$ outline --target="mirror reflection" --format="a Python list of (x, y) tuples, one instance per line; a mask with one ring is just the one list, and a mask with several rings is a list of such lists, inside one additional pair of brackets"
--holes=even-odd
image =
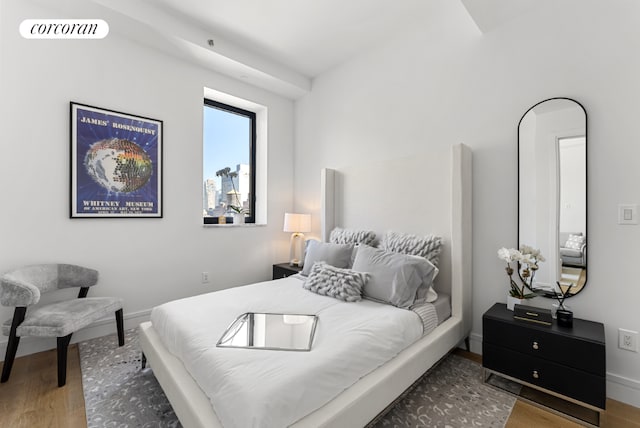
[(546, 259), (537, 272), (533, 289), (548, 297), (552, 297), (561, 290), (571, 296), (581, 291), (587, 283), (587, 198), (586, 153), (587, 138), (586, 125), (586, 112), (580, 104), (573, 100), (565, 98), (553, 98), (536, 104), (523, 115), (518, 127), (518, 187), (519, 191), (518, 214), (518, 244), (539, 248)]
[(299, 351), (309, 351), (312, 344), (318, 316), (314, 315), (259, 313), (244, 313), (238, 317), (227, 329), (215, 346), (223, 347)]

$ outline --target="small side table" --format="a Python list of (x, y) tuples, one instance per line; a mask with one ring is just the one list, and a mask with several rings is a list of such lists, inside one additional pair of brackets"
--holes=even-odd
[(285, 263), (273, 264), (273, 279), (279, 279), (287, 277), (301, 272), (303, 268), (296, 266), (292, 266), (287, 262)]

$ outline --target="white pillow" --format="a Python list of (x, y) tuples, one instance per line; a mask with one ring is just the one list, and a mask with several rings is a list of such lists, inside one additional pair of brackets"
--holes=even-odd
[[(434, 281), (440, 270), (435, 266), (429, 260), (425, 259), (428, 263), (432, 265), (433, 269), (432, 275), (427, 275), (424, 279), (423, 283), (418, 289), (416, 296), (415, 303), (432, 303), (439, 297), (433, 286)], [(414, 257), (420, 257), (418, 256), (411, 256)]]
[(567, 248), (577, 250), (581, 250), (584, 243), (584, 236), (580, 235), (572, 234), (570, 234), (565, 244), (565, 248)]
[[(402, 308), (408, 308), (419, 301), (434, 301), (437, 297), (437, 293), (430, 287), (437, 272), (437, 268), (425, 258), (421, 257), (385, 251), (381, 249), (374, 248), (364, 245), (358, 247), (352, 270), (369, 273), (369, 278), (363, 289), (363, 296), (368, 299), (390, 304)], [(419, 290), (422, 290), (422, 295), (419, 295)]]

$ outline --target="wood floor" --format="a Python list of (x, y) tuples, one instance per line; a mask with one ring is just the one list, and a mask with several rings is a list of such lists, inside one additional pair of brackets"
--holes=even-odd
[[(0, 428), (86, 428), (86, 423), (78, 349), (76, 344), (69, 347), (69, 360), (66, 387), (57, 388), (56, 351), (52, 350), (16, 359), (10, 379), (7, 383), (0, 384)], [(521, 401), (517, 401), (505, 428), (572, 428), (581, 426), (566, 419)], [(612, 400), (607, 400), (607, 411), (603, 413), (601, 426), (605, 428), (640, 428), (640, 409)], [(481, 356), (458, 350), (457, 354), (481, 363)]]
[(43, 427), (86, 428), (86, 420), (78, 348), (75, 344), (69, 346), (68, 355), (68, 368), (66, 386), (61, 388), (57, 387), (57, 363), (55, 349), (15, 359), (10, 378), (6, 383), (0, 384), (0, 428), (39, 428)]

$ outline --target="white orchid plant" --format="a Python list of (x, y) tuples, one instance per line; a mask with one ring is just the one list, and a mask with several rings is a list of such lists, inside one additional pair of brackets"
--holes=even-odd
[[(527, 287), (532, 291), (535, 274), (539, 268), (539, 263), (546, 261), (540, 250), (526, 245), (522, 245), (519, 250), (512, 248), (500, 248), (498, 251), (498, 257), (507, 263), (506, 271), (510, 282), (510, 288), (509, 292), (510, 296), (520, 299), (527, 299), (535, 297), (537, 293), (531, 292), (525, 292)], [(513, 278), (514, 269), (510, 266), (512, 262), (516, 262), (519, 268), (522, 285), (518, 285)]]

